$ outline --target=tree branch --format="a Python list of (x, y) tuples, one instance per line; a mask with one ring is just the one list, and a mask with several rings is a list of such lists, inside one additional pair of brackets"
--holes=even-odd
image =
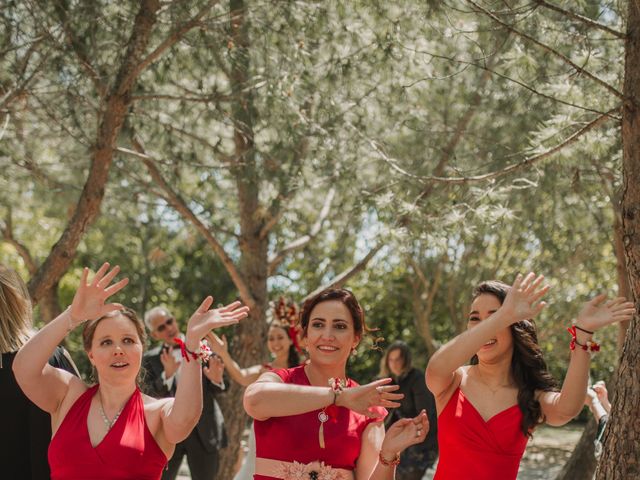
[(625, 39), (626, 35), (622, 32), (616, 30), (581, 15), (564, 9), (558, 6), (550, 4), (546, 1), (542, 0), (535, 0), (538, 4), (551, 10), (555, 11), (575, 20), (577, 20), (591, 27), (599, 29), (605, 32), (615, 36), (621, 39)]
[(389, 157), (375, 141), (364, 137), (374, 149), (391, 168), (402, 175), (422, 183), (426, 185), (430, 183), (438, 183), (458, 185), (484, 182), (498, 178), (528, 167), (545, 159), (553, 155), (564, 148), (576, 142), (584, 134), (598, 127), (606, 121), (610, 119), (613, 112), (619, 111), (621, 107), (617, 107), (597, 117), (582, 128), (557, 145), (540, 154), (527, 158), (520, 162), (511, 165), (503, 169), (485, 174), (466, 177), (452, 177), (420, 176), (409, 173), (403, 169), (398, 165), (396, 160)]
[(18, 241), (13, 235), (12, 210), (9, 205), (7, 212), (7, 214), (5, 218), (4, 227), (0, 228), (0, 232), (4, 241), (13, 246), (24, 262), (30, 275), (34, 275), (37, 269), (37, 265), (31, 254), (26, 246)]
[(181, 40), (183, 36), (193, 28), (198, 25), (200, 21), (211, 9), (220, 0), (210, 0), (199, 10), (197, 14), (188, 21), (178, 27), (145, 58), (138, 64), (134, 68), (130, 74), (136, 77), (163, 54), (163, 52)]
[(272, 275), (275, 270), (290, 252), (301, 249), (305, 246), (318, 235), (323, 225), (331, 210), (331, 204), (335, 196), (336, 192), (335, 188), (331, 188), (329, 191), (322, 208), (315, 223), (312, 227), (308, 234), (301, 237), (291, 242), (269, 259), (268, 275)]
[(71, 28), (69, 19), (67, 13), (65, 2), (59, 0), (54, 3), (54, 9), (58, 15), (67, 42), (71, 47), (80, 64), (94, 84), (94, 86), (100, 97), (103, 98), (107, 95), (108, 89), (107, 85), (103, 82), (99, 74), (92, 65), (88, 56), (84, 50), (83, 45), (79, 42)]
[(329, 282), (319, 287), (304, 298), (301, 302), (302, 303), (323, 291), (329, 288), (338, 288), (344, 285), (349, 280), (357, 274), (364, 270), (367, 266), (369, 262), (378, 252), (384, 245), (384, 243), (379, 243), (369, 251), (365, 257), (356, 264), (341, 273)]
[(472, 0), (465, 0), (476, 8), (476, 10), (484, 14), (505, 28), (523, 38), (531, 42), (557, 57), (570, 66), (577, 72), (582, 74), (604, 87), (618, 98), (623, 99), (624, 95), (614, 87), (576, 64), (563, 54), (545, 44), (522, 32), (505, 22), (499, 19), (496, 15), (480, 6)]
[(164, 178), (156, 165), (156, 160), (145, 152), (144, 148), (140, 142), (135, 137), (132, 141), (135, 151), (120, 147), (115, 150), (119, 152), (133, 156), (142, 160), (152, 178), (161, 189), (165, 192), (167, 201), (182, 217), (193, 225), (203, 236), (211, 248), (219, 257), (237, 288), (244, 303), (251, 308), (255, 308), (255, 301), (245, 282), (230, 256), (227, 254), (224, 248), (211, 231), (197, 216), (188, 206), (184, 200), (175, 192)]
[(157, 19), (156, 13), (160, 5), (158, 0), (143, 0), (136, 15), (126, 52), (120, 65), (112, 87), (105, 100), (103, 109), (98, 118), (98, 131), (92, 151), (91, 165), (88, 176), (72, 217), (61, 236), (31, 279), (28, 285), (33, 304), (37, 304), (38, 300), (57, 283), (67, 270), (76, 254), (77, 247), (85, 232), (98, 216), (103, 198), (114, 151), (114, 145), (130, 106), (130, 94), (136, 79), (130, 72), (131, 66), (139, 63), (141, 55), (145, 50)]

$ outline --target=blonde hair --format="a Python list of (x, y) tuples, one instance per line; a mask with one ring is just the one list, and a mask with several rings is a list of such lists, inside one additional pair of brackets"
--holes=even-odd
[(30, 336), (32, 331), (32, 307), (28, 290), (24, 282), (18, 274), (12, 269), (0, 264), (0, 353), (6, 353), (19, 350), (26, 342)]

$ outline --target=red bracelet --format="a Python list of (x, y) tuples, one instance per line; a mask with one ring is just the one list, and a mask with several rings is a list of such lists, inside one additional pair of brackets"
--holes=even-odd
[(566, 329), (571, 334), (570, 349), (571, 351), (575, 350), (577, 344), (584, 351), (598, 352), (600, 349), (600, 345), (597, 343), (592, 341), (588, 341), (584, 344), (580, 344), (577, 340), (576, 325)]
[(393, 459), (389, 460), (387, 460), (383, 457), (382, 452), (381, 450), (379, 453), (379, 460), (382, 465), (387, 466), (396, 466), (400, 464), (400, 454), (397, 452)]
[(193, 352), (189, 350), (186, 346), (185, 342), (178, 338), (174, 338), (174, 342), (180, 347), (181, 352), (181, 356), (186, 359), (187, 363), (190, 359), (196, 360), (200, 359), (202, 362), (206, 362), (212, 354), (210, 348), (206, 344), (202, 343), (200, 345), (199, 352)]

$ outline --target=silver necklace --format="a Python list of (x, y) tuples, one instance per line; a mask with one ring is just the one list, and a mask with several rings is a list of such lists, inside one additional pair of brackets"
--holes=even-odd
[(99, 393), (100, 411), (103, 421), (106, 426), (108, 431), (111, 429), (116, 422), (120, 415), (123, 409), (126, 404), (121, 407), (114, 417), (113, 420), (109, 420), (104, 410), (102, 398), (101, 393)]

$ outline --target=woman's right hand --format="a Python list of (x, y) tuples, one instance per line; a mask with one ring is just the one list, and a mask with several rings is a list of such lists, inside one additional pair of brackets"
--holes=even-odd
[(188, 348), (192, 349), (197, 347), (202, 339), (213, 329), (222, 327), (238, 323), (242, 319), (248, 317), (249, 307), (243, 306), (241, 302), (237, 301), (223, 307), (214, 309), (209, 309), (213, 303), (213, 297), (208, 296), (191, 317), (188, 322), (186, 337), (186, 341)]
[(397, 401), (402, 399), (405, 395), (393, 392), (399, 389), (399, 385), (386, 385), (393, 380), (390, 378), (385, 378), (368, 384), (350, 388), (345, 388), (336, 400), (336, 405), (345, 407), (370, 418), (379, 418), (380, 415), (370, 410), (371, 407), (375, 407), (396, 408), (401, 406)]
[(108, 298), (118, 292), (128, 284), (128, 278), (125, 278), (112, 285), (110, 283), (120, 271), (119, 265), (115, 267), (109, 272), (110, 264), (105, 262), (96, 273), (93, 278), (91, 283), (87, 283), (89, 271), (88, 267), (84, 267), (79, 286), (75, 294), (69, 311), (72, 323), (74, 327), (85, 321), (99, 318), (111, 312), (122, 308), (122, 305), (117, 303), (105, 303)]
[(228, 342), (225, 335), (223, 335), (220, 337), (211, 330), (205, 337), (209, 344), (212, 351), (216, 354), (221, 357), (226, 354), (228, 354)]
[(509, 290), (501, 308), (508, 316), (510, 324), (516, 323), (523, 320), (531, 319), (538, 315), (546, 305), (546, 302), (538, 302), (547, 293), (550, 288), (549, 284), (542, 286), (544, 275), (537, 276), (531, 271), (525, 278), (520, 274), (518, 274), (512, 286)]

